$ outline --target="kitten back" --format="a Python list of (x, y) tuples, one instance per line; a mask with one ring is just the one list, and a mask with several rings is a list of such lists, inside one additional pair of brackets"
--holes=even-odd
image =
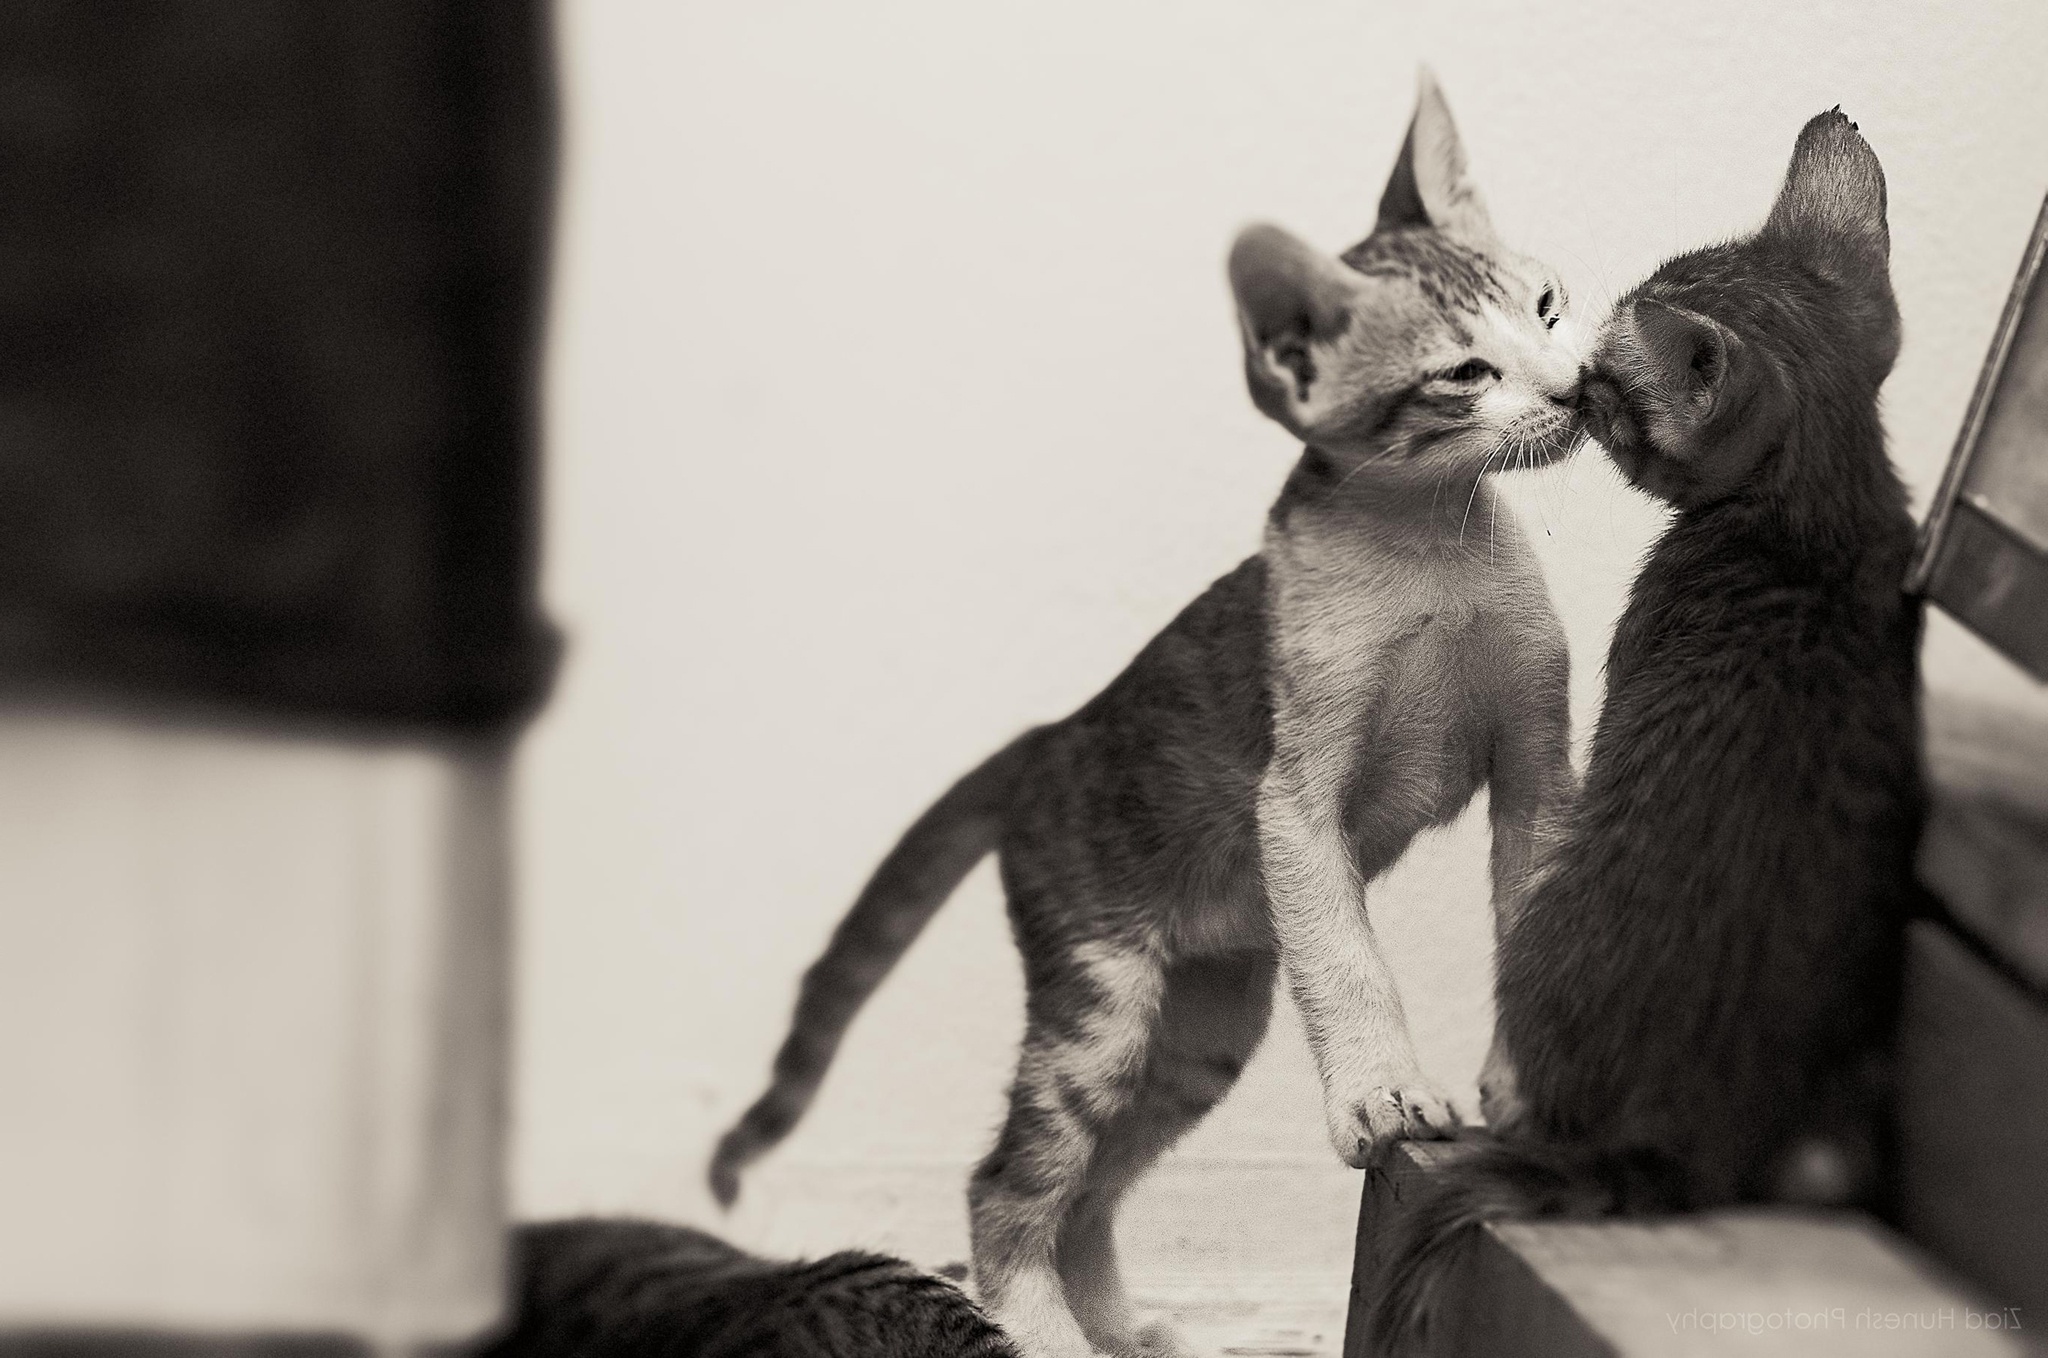
[(515, 1234), (519, 1286), (515, 1322), (482, 1358), (1018, 1358), (1011, 1342), (958, 1288), (897, 1258), (861, 1251), (845, 1251), (811, 1262), (762, 1260), (694, 1228), (633, 1219), (584, 1218), (523, 1225)]

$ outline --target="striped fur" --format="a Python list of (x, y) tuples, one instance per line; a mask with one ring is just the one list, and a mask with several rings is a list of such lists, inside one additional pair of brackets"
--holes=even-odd
[(522, 1226), (513, 1241), (519, 1270), (517, 1311), (512, 1328), (485, 1350), (481, 1358), (1016, 1358), (1016, 1349), (959, 1289), (898, 1259), (862, 1252), (844, 1252), (810, 1263), (758, 1259), (691, 1228), (627, 1219), (577, 1219)]
[(1396, 1137), (1448, 1135), (1459, 1116), (1421, 1071), (1366, 909), (1365, 888), (1421, 830), (1456, 817), (1481, 785), (1491, 787), (1496, 903), (1504, 918), (1527, 888), (1554, 810), (1569, 799), (1566, 646), (1539, 573), (1511, 518), (1495, 519), (1490, 474), (1555, 458), (1567, 449), (1578, 356), (1556, 276), (1494, 238), (1441, 97), (1427, 80), (1374, 233), (1340, 260), (1269, 226), (1247, 229), (1229, 256), (1253, 401), (1308, 445), (1269, 516), (1264, 548), (1197, 598), (1100, 694), (1065, 720), (1029, 732), (939, 801), (894, 850), (810, 973), (771, 1087), (720, 1144), (710, 1173), (729, 1202), (741, 1167), (779, 1139), (810, 1099), (852, 1014), (976, 856), (994, 846), (1027, 979), (1027, 1023), (1006, 1121), (969, 1187), (974, 1272), (981, 1299), (1031, 1358), (1181, 1351), (1171, 1333), (1140, 1322), (1121, 1281), (1112, 1225), (1123, 1192), (1228, 1091), (1263, 1035), (1277, 978), (1286, 978), (1323, 1074), (1330, 1138), (1344, 1159), (1362, 1164)]

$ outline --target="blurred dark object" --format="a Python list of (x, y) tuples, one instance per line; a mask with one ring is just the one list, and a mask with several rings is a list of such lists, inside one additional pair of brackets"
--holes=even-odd
[(2041, 267), (2048, 252), (2048, 202), (2044, 202), (1944, 479), (1924, 529), (1909, 588), (1927, 595), (2040, 679), (2048, 680), (2048, 272)]
[(15, 0), (0, 9), (0, 686), (8, 691), (431, 727), (493, 727), (531, 712), (546, 690), (558, 644), (536, 603), (536, 388), (556, 123), (547, 6), (534, 0), (185, 0), (111, 7)]
[[(50, 1331), (0, 1335), (0, 1358), (375, 1358), (377, 1349), (370, 1341), (335, 1335), (193, 1333), (186, 1334), (141, 1330), (119, 1331)], [(444, 1350), (449, 1358), (460, 1350)]]

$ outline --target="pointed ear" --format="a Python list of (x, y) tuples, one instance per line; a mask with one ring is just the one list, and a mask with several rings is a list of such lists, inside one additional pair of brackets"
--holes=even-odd
[(1709, 317), (1646, 298), (1631, 304), (1630, 320), (1638, 342), (1637, 351), (1642, 366), (1670, 402), (1670, 412), (1696, 424), (1709, 418), (1724, 387), (1739, 344), (1735, 334)]
[(1854, 124), (1838, 108), (1811, 118), (1798, 137), (1783, 188), (1764, 229), (1788, 235), (1821, 235), (1844, 242), (1883, 265), (1889, 258), (1886, 185), (1879, 161)]
[(1428, 227), (1470, 237), (1491, 238), (1494, 232), (1481, 195), (1469, 177), (1465, 153), (1447, 104), (1430, 70), (1420, 69), (1417, 103), (1404, 143), (1379, 206), (1378, 223), (1381, 228)]
[(1235, 241), (1228, 260), (1229, 276), (1238, 307), (1248, 385), (1257, 408), (1306, 440), (1319, 414), (1330, 406), (1335, 344), (1353, 325), (1353, 309), (1363, 292), (1363, 281), (1342, 263), (1273, 225), (1248, 226)]

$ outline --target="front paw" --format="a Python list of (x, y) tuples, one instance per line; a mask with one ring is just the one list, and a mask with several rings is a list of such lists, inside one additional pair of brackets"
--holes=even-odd
[(1326, 1110), (1332, 1142), (1341, 1158), (1355, 1169), (1378, 1164), (1393, 1141), (1439, 1139), (1455, 1136), (1462, 1124), (1454, 1105), (1419, 1073), (1366, 1086), (1362, 1093), (1330, 1098)]

